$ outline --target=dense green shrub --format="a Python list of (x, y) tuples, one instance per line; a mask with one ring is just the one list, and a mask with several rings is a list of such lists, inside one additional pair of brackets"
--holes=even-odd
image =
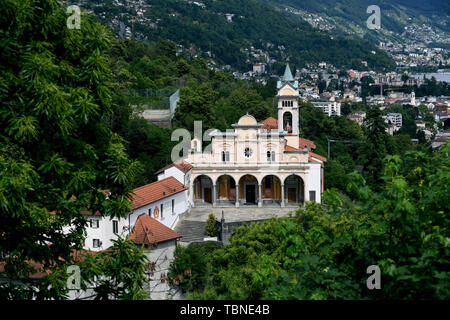
[(210, 213), (206, 222), (205, 227), (205, 232), (207, 236), (213, 237), (217, 236), (216, 223), (216, 218), (214, 214), (212, 213)]
[(183, 291), (188, 291), (203, 287), (202, 286), (206, 278), (207, 271), (207, 262), (208, 254), (217, 248), (217, 244), (214, 242), (206, 242), (204, 243), (195, 243), (191, 244), (187, 247), (177, 246), (174, 254), (175, 258), (174, 262), (171, 264), (168, 275), (172, 282), (173, 283), (180, 286)]
[[(335, 189), (328, 191), (323, 198), (324, 204), (308, 203), (291, 217), (273, 219), (236, 228), (230, 244), (209, 252), (196, 252), (198, 256), (189, 256), (189, 266), (198, 266), (189, 276), (197, 281), (189, 283), (188, 298), (203, 299), (390, 299), (450, 299), (450, 274), (448, 266), (450, 260), (449, 205), (450, 201), (447, 189), (449, 182), (449, 159), (450, 145), (446, 145), (431, 156), (421, 152), (406, 152), (403, 158), (396, 156), (386, 156), (383, 162), (382, 181), (378, 192), (370, 188), (362, 176), (355, 172), (348, 176), (347, 191), (354, 195), (352, 201)], [(367, 285), (367, 267), (377, 265), (381, 271), (381, 290), (368, 290)], [(186, 255), (176, 255), (175, 264), (186, 264)]]

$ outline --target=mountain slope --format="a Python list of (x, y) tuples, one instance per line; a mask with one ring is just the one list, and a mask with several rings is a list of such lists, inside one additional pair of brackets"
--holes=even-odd
[[(338, 67), (364, 68), (360, 61), (367, 61), (369, 67), (377, 69), (392, 69), (396, 64), (382, 51), (365, 41), (338, 37), (313, 28), (301, 18), (262, 4), (254, 0), (243, 1), (235, 0), (203, 0), (199, 1), (165, 0), (141, 1), (117, 0), (95, 1), (84, 1), (85, 7), (94, 11), (104, 23), (109, 24), (117, 33), (121, 33), (120, 28), (130, 31), (136, 38), (153, 40), (168, 39), (202, 53), (211, 51), (213, 59), (220, 64), (228, 64), (245, 72), (254, 61), (266, 62), (270, 56), (283, 63), (287, 58), (297, 67), (324, 61), (331, 63)], [(260, 49), (259, 56), (255, 56), (256, 49)]]
[[(258, 0), (261, 2), (292, 13), (303, 18), (313, 24), (319, 22), (318, 28), (332, 29), (335, 34), (356, 35), (378, 42), (389, 40), (400, 42), (407, 40), (421, 41), (426, 42), (429, 38), (426, 33), (430, 33), (427, 29), (431, 29), (434, 34), (428, 36), (436, 37), (448, 40), (450, 29), (450, 2), (445, 0), (348, 0)], [(369, 30), (365, 24), (369, 16), (366, 11), (370, 5), (378, 5), (381, 10), (381, 30)], [(419, 38), (415, 32), (406, 31), (404, 27), (411, 27), (421, 33)]]

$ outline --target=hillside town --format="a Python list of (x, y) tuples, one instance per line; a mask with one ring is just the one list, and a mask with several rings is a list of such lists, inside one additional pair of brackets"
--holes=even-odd
[[(417, 75), (407, 71), (388, 72), (360, 71), (351, 69), (347, 70), (340, 70), (324, 62), (315, 66), (311, 65), (307, 68), (297, 69), (294, 77), (299, 83), (299, 89), (302, 100), (310, 102), (329, 116), (342, 116), (341, 108), (344, 104), (351, 105), (364, 105), (368, 108), (375, 105), (386, 111), (391, 106), (399, 105), (412, 107), (426, 106), (428, 114), (432, 116), (435, 121), (427, 123), (428, 127), (420, 116), (416, 119), (417, 129), (424, 132), (427, 140), (431, 142), (434, 138), (441, 140), (446, 136), (445, 131), (448, 127), (448, 118), (450, 114), (450, 95), (443, 95), (437, 96), (429, 95), (417, 96), (414, 89), (424, 85), (431, 76)], [(259, 62), (253, 65), (253, 70), (242, 74), (238, 72), (233, 73), (235, 77), (242, 80), (255, 80), (264, 83), (278, 77), (269, 75), (267, 64)], [(388, 126), (387, 130), (391, 135), (402, 127), (402, 119), (401, 114), (389, 113), (384, 117)], [(355, 120), (362, 126), (365, 115), (364, 109), (347, 114), (349, 119)], [(450, 82), (450, 73), (439, 73), (443, 80), (435, 79), (436, 83), (442, 82)], [(437, 53), (442, 51), (438, 49), (437, 51), (431, 50), (427, 52)], [(443, 56), (439, 53), (436, 61), (442, 62), (439, 58)]]

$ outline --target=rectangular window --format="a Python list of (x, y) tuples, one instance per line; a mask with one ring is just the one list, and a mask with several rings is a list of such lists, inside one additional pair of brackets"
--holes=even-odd
[(117, 220), (113, 220), (113, 233), (118, 233), (118, 222)]
[(100, 240), (98, 239), (93, 239), (93, 248), (99, 248), (100, 246)]
[(90, 222), (90, 227), (95, 229), (99, 228), (99, 220), (97, 219), (91, 219)]
[(228, 150), (226, 153), (226, 161), (229, 162), (230, 160), (230, 153)]
[(275, 160), (275, 153), (273, 150), (271, 156), (273, 163)]
[(310, 197), (310, 201), (316, 201), (316, 192), (314, 191), (310, 191), (309, 193)]
[(162, 202), (160, 206), (160, 210), (161, 220), (163, 217), (163, 207), (164, 207)]
[(151, 218), (152, 213), (152, 209), (150, 207), (148, 210), (148, 214)]
[(172, 214), (174, 214), (175, 210), (174, 211), (175, 205), (175, 199), (172, 199)]

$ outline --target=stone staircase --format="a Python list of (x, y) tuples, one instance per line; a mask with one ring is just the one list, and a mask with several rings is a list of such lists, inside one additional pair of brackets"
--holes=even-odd
[(226, 223), (248, 221), (258, 221), (272, 218), (273, 217), (280, 217), (288, 215), (289, 212), (295, 211), (299, 207), (295, 206), (282, 208), (276, 205), (270, 206), (270, 205), (259, 208), (256, 206), (241, 206), (237, 208), (233, 206), (211, 207), (213, 206), (205, 204), (203, 205), (199, 205), (191, 209), (176, 225), (174, 230), (182, 236), (180, 240), (181, 243), (199, 242), (204, 240), (206, 236), (204, 230), (205, 225), (209, 214), (212, 213), (216, 216), (217, 221), (221, 220), (223, 211)]
[(176, 227), (175, 226), (175, 231), (183, 237), (179, 240), (182, 242), (192, 242), (203, 241), (205, 234), (204, 230), (206, 222), (198, 221), (187, 220), (183, 219), (184, 220), (179, 221)]

